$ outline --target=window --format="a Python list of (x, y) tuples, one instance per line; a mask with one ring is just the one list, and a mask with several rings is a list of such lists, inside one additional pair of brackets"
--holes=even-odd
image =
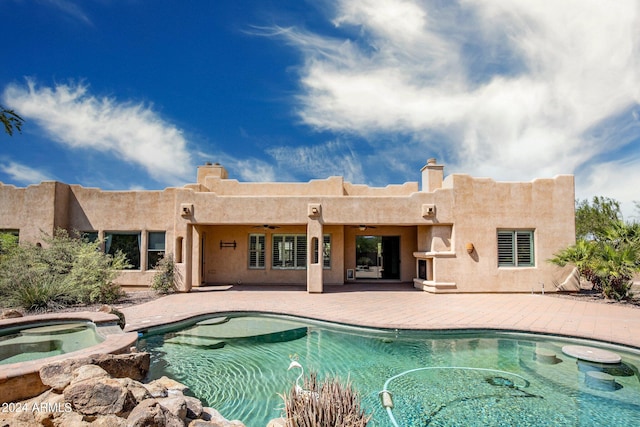
[(530, 267), (534, 266), (534, 234), (533, 230), (501, 230), (497, 232), (498, 250), (498, 267)]
[(265, 269), (265, 234), (249, 234), (249, 269)]
[(274, 268), (289, 269), (302, 269), (306, 268), (307, 249), (307, 242), (306, 235), (303, 234), (299, 235), (272, 235), (273, 252), (272, 267)]
[(0, 255), (7, 253), (10, 249), (18, 245), (19, 239), (19, 230), (11, 229), (0, 229)]
[(98, 241), (99, 240), (99, 236), (97, 231), (85, 231), (80, 233), (81, 239), (89, 243), (94, 243)]
[(149, 270), (154, 269), (158, 263), (165, 255), (165, 232), (148, 232), (147, 253), (147, 269)]
[(323, 236), (323, 268), (328, 269), (332, 268), (331, 267), (331, 235), (327, 234)]
[(119, 251), (125, 254), (129, 267), (126, 269), (140, 269), (140, 232), (107, 232), (105, 235), (105, 252), (112, 255)]

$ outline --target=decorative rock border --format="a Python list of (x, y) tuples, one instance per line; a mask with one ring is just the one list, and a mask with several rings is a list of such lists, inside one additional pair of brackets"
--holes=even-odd
[(42, 366), (72, 358), (86, 357), (97, 354), (120, 354), (129, 352), (131, 347), (136, 345), (138, 334), (134, 332), (124, 333), (118, 325), (119, 316), (103, 312), (73, 312), (71, 313), (57, 313), (5, 319), (0, 319), (0, 330), (9, 328), (24, 327), (57, 322), (71, 322), (86, 321), (93, 322), (96, 326), (96, 332), (105, 339), (101, 343), (81, 350), (51, 357), (10, 364), (0, 365), (0, 395), (3, 403), (11, 402), (36, 396), (49, 388), (42, 383), (38, 372)]
[(229, 421), (213, 408), (207, 408), (196, 398), (183, 395), (189, 388), (165, 376), (145, 384), (140, 381), (147, 375), (150, 362), (150, 353), (133, 353), (125, 355), (101, 355), (94, 358), (72, 359), (44, 366), (40, 371), (42, 380), (50, 389), (31, 399), (13, 403), (0, 413), (0, 425), (23, 426), (43, 425), (52, 426), (82, 426), (89, 425), (116, 427), (144, 427), (148, 426), (169, 427), (246, 427), (240, 420)]

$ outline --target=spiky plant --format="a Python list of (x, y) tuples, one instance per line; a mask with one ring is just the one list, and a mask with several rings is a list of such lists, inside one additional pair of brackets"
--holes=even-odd
[(371, 418), (361, 408), (359, 395), (348, 382), (343, 385), (337, 377), (326, 378), (320, 385), (317, 380), (317, 374), (312, 372), (304, 380), (303, 390), (297, 389), (294, 385), (288, 395), (282, 396), (285, 404), (286, 427), (325, 427), (329, 426), (342, 427), (365, 427)]

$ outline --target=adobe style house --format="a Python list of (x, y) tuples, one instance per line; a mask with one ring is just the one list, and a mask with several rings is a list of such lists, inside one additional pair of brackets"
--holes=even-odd
[(422, 170), (422, 183), (412, 182), (380, 188), (351, 184), (336, 176), (304, 183), (250, 183), (229, 179), (224, 167), (215, 163), (198, 167), (196, 183), (160, 191), (109, 191), (49, 181), (23, 188), (0, 184), (0, 230), (17, 232), (21, 241), (39, 242), (42, 231), (52, 234), (57, 227), (83, 232), (87, 237), (103, 239), (106, 252), (125, 251), (133, 267), (120, 275), (118, 282), (124, 286), (145, 287), (150, 285), (155, 263), (167, 252), (174, 255), (185, 291), (207, 284), (306, 284), (308, 292), (322, 292), (325, 285), (347, 285), (359, 282), (411, 283), (428, 292), (534, 292), (548, 291), (577, 289), (571, 268), (560, 269), (545, 261), (558, 251), (574, 242), (574, 179), (570, 174), (527, 182), (502, 182), (455, 173), (444, 178), (443, 166), (430, 159)]

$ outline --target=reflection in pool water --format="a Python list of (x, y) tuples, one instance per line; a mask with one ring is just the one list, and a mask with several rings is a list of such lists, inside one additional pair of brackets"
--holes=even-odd
[[(235, 316), (227, 318), (219, 317), (175, 331), (160, 330), (146, 334), (140, 342), (142, 349), (152, 352), (151, 377), (167, 375), (189, 386), (192, 393), (230, 419), (239, 419), (249, 426), (265, 426), (269, 420), (281, 415), (282, 401), (278, 394), (289, 390), (297, 374), (286, 370), (293, 355), (308, 371), (315, 370), (321, 377), (331, 374), (350, 381), (362, 396), (363, 405), (373, 416), (370, 426), (394, 426), (392, 418), (401, 426), (446, 426), (490, 425), (567, 426), (640, 425), (640, 354), (631, 350), (585, 341), (546, 336), (489, 331), (462, 332), (394, 331), (344, 327), (334, 324), (268, 316)], [(575, 343), (609, 349), (621, 355), (622, 363), (612, 365), (584, 362), (562, 353), (562, 346)], [(394, 407), (387, 414), (379, 394), (384, 389), (388, 390)]]
[(0, 364), (9, 364), (39, 359), (68, 353), (95, 345), (103, 341), (96, 332), (94, 324), (89, 322), (60, 322), (53, 324), (44, 324), (16, 327), (3, 330), (0, 336)]

